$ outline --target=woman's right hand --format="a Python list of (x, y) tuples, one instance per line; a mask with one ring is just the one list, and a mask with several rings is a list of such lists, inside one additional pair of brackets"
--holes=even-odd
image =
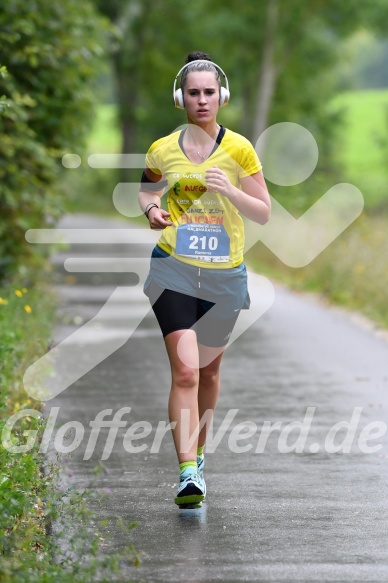
[(166, 220), (171, 214), (162, 208), (152, 207), (148, 213), (148, 217), (151, 229), (156, 230), (160, 230), (164, 229), (168, 226), (173, 225), (173, 222)]

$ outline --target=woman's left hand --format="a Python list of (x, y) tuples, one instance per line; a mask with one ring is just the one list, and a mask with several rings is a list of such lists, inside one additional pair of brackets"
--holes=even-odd
[(228, 198), (231, 196), (234, 188), (229, 179), (226, 173), (219, 168), (216, 165), (206, 170), (205, 178), (207, 186), (215, 191), (219, 192)]

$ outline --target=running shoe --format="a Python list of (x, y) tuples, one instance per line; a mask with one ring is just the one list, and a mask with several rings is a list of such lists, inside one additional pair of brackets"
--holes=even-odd
[(199, 482), (197, 474), (192, 474), (188, 476), (180, 478), (180, 482), (175, 499), (175, 503), (180, 506), (195, 505), (201, 503), (205, 496), (202, 488)]
[(198, 480), (200, 484), (204, 494), (204, 498), (206, 495), (206, 485), (203, 472), (204, 466), (204, 456), (197, 456), (197, 468)]

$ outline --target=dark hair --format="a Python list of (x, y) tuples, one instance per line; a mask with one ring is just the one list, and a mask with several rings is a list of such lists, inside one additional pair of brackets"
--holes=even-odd
[[(186, 63), (193, 63), (193, 64), (185, 68), (182, 74), (180, 84), (183, 93), (187, 81), (187, 77), (189, 73), (196, 71), (210, 71), (214, 73), (219, 86), (221, 88), (221, 80), (219, 72), (217, 68), (213, 65), (212, 60), (209, 54), (200, 51), (196, 51), (188, 54), (186, 58)], [(200, 62), (198, 63), (192, 62), (197, 60), (205, 61), (209, 61), (209, 63)]]
[(193, 61), (198, 60), (205, 60), (212, 61), (212, 59), (210, 56), (210, 54), (199, 51), (195, 51), (188, 54), (185, 61), (186, 64)]

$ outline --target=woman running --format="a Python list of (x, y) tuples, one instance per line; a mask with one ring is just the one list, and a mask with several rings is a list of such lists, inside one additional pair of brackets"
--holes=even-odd
[[(244, 230), (242, 215), (259, 224), (267, 223), (270, 215), (270, 199), (255, 150), (247, 139), (217, 123), (218, 110), (229, 103), (229, 87), (226, 75), (207, 53), (195, 52), (187, 56), (186, 63), (176, 76), (173, 93), (175, 107), (186, 110), (187, 124), (184, 128), (154, 142), (148, 151), (139, 194), (139, 203), (149, 221), (151, 229), (163, 231), (151, 257), (151, 267), (143, 290), (149, 298), (163, 335), (171, 368), (172, 381), (169, 402), (169, 416), (180, 469), (180, 479), (175, 501), (181, 508), (200, 506), (207, 492), (203, 473), (206, 432), (215, 409), (220, 389), (220, 366), (223, 354), (241, 309), (249, 308), (246, 267), (243, 262)], [(161, 209), (161, 197), (167, 189), (167, 210)], [(180, 75), (180, 88), (176, 88)]]

